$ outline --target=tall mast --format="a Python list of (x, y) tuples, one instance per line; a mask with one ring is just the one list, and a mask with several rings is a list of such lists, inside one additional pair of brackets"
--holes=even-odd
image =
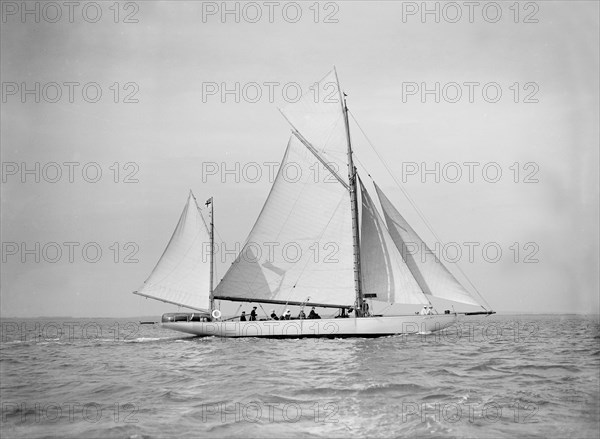
[(362, 280), (360, 258), (360, 247), (359, 224), (357, 193), (357, 178), (356, 169), (353, 163), (352, 149), (351, 144), (348, 116), (348, 110), (345, 95), (340, 88), (336, 70), (335, 73), (339, 91), (344, 118), (347, 142), (349, 191), (351, 200), (352, 226), (353, 240), (354, 266), (354, 274), (356, 298), (355, 303), (355, 315), (360, 318), (363, 314), (363, 303)]
[(214, 266), (214, 208), (214, 201), (212, 196), (206, 203), (210, 203), (210, 222), (209, 227), (210, 249), (210, 275), (209, 288), (210, 310), (212, 311), (214, 308), (214, 294), (213, 290)]

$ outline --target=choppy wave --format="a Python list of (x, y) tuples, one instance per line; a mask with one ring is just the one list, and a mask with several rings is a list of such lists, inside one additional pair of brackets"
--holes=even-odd
[[(47, 331), (42, 320), (3, 327), (0, 360), (3, 423), (0, 428), (1, 437), (121, 437), (138, 438), (171, 437), (338, 437), (342, 438), (407, 436), (430, 437), (598, 437), (600, 351), (598, 347), (598, 318), (571, 316), (496, 316), (474, 322), (473, 330), (461, 337), (430, 334), (375, 339), (305, 340), (283, 340), (198, 338), (167, 331), (159, 326), (135, 325), (123, 320), (80, 320), (77, 325), (67, 322), (61, 337), (56, 336), (57, 321)], [(68, 331), (78, 327), (94, 331)], [(21, 333), (18, 328), (35, 328)]]

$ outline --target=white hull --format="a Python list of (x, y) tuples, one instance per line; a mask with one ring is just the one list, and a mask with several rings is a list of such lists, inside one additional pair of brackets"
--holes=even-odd
[(377, 317), (324, 319), (310, 320), (282, 320), (250, 321), (242, 322), (234, 321), (190, 322), (186, 321), (176, 322), (163, 322), (162, 327), (199, 336), (233, 337), (296, 338), (321, 337), (335, 338), (350, 337), (374, 337), (403, 334), (428, 333), (438, 331), (453, 325), (458, 321), (458, 315), (454, 314)]

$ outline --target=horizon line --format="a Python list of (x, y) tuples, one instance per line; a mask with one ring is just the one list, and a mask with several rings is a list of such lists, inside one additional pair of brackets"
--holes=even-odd
[[(160, 318), (163, 314), (145, 314), (147, 315), (126, 316), (122, 317), (106, 316), (39, 316), (0, 316), (0, 320), (5, 319), (66, 319), (135, 319), (151, 317), (156, 317)], [(568, 312), (536, 312), (514, 311), (497, 311), (495, 315), (571, 315), (594, 316), (600, 316), (600, 313)], [(185, 314), (187, 312), (181, 312)]]

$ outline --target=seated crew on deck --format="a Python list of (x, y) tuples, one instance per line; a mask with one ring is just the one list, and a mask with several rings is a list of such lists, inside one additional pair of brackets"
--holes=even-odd
[(298, 319), (306, 319), (306, 316), (303, 310), (300, 310), (298, 317)]
[(288, 309), (287, 309), (284, 314), (282, 318), (282, 319), (289, 320), (291, 319), (291, 311)]
[(315, 307), (312, 307), (310, 312), (308, 316), (308, 319), (320, 319), (320, 317), (315, 311)]
[(428, 308), (426, 304), (421, 311), (420, 314), (421, 315), (427, 315), (428, 311)]
[(256, 321), (257, 319), (257, 315), (256, 311), (257, 307), (255, 306), (254, 306), (250, 314), (250, 316), (249, 320), (252, 321)]
[(279, 318), (276, 313), (274, 308), (273, 310), (272, 308), (270, 316), (271, 320), (279, 320)]
[(248, 320), (246, 318), (245, 311), (242, 311), (240, 318), (240, 321), (244, 321)]
[(433, 306), (430, 305), (428, 308), (427, 314), (429, 315), (433, 315)]

